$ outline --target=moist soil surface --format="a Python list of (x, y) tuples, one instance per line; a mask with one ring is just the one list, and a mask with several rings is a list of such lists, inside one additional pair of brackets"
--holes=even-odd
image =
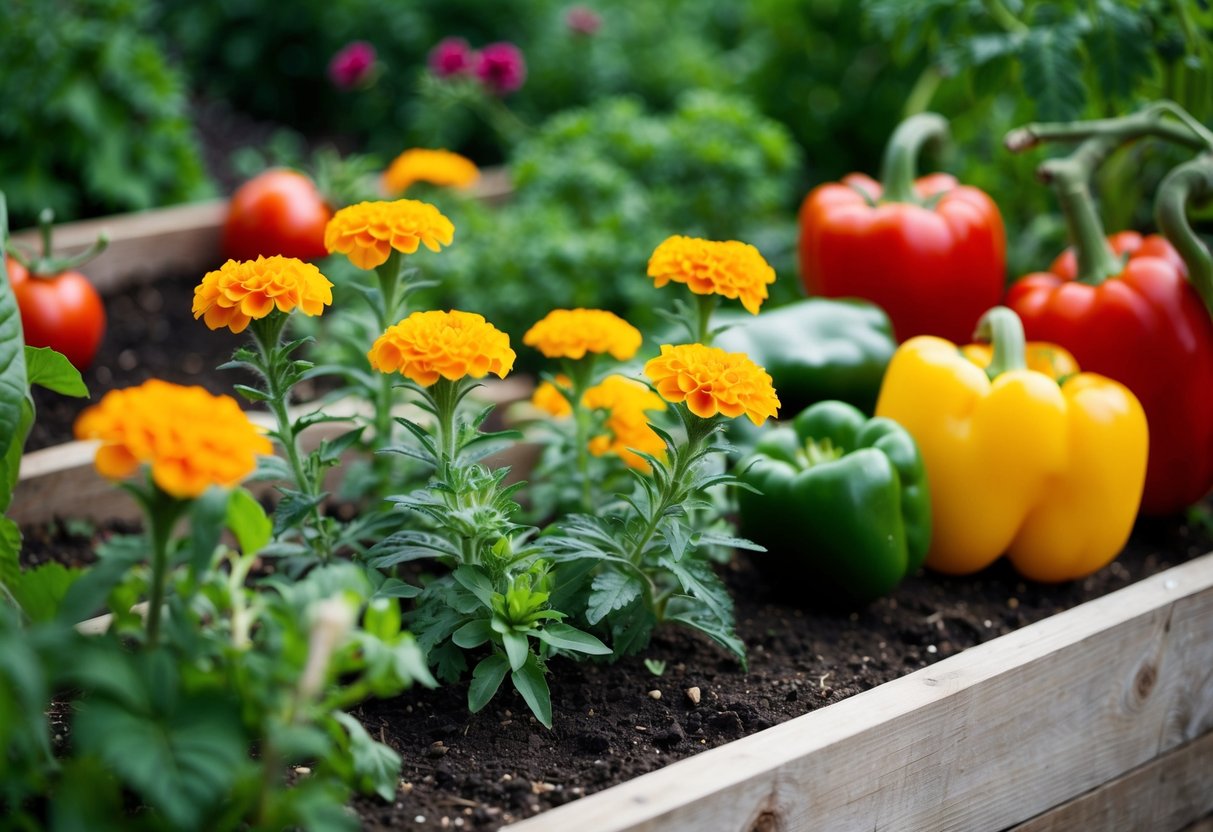
[[(840, 700), (1212, 550), (1209, 501), (1187, 518), (1141, 520), (1119, 560), (1083, 581), (1051, 586), (1022, 581), (1004, 561), (965, 579), (918, 573), (887, 597), (857, 609), (816, 609), (802, 598), (780, 596), (758, 566), (759, 555), (742, 553), (720, 568), (736, 602), (738, 633), (750, 651), (748, 673), (708, 639), (678, 627), (660, 631), (643, 654), (611, 665), (553, 660), (549, 666), (555, 724), (550, 732), (537, 723), (508, 683), (483, 712), (468, 714), (466, 684), (414, 691), (394, 700), (366, 702), (353, 713), (404, 757), (401, 786), (393, 803), (362, 797), (354, 804), (366, 829), (446, 828), (492, 830)], [(110, 327), (94, 365), (85, 375), (94, 402), (108, 389), (136, 384), (153, 376), (229, 394), (240, 374), (213, 370), (244, 340), (225, 331), (211, 332), (188, 314), (197, 274), (144, 286), (106, 299)], [(31, 565), (51, 559), (70, 564), (87, 564), (99, 537), (135, 530), (129, 524), (102, 529), (64, 522), (27, 529), (23, 560)], [(73, 419), (87, 403), (39, 392), (38, 423), (27, 450), (68, 440)]]

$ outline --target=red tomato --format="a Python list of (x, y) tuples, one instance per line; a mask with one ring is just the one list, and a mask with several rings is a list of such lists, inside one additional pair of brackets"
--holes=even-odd
[(281, 255), (306, 260), (325, 256), (324, 231), (332, 212), (309, 177), (299, 172), (283, 169), (272, 169), (262, 173), (240, 186), (233, 195), (224, 229), (223, 246), (226, 256), (236, 260), (251, 260), (259, 256)]
[(69, 270), (49, 277), (30, 276), (29, 272), (12, 258), (7, 258), (10, 283), (19, 308), (26, 345), (37, 347), (49, 347), (65, 355), (76, 368), (83, 372), (92, 362), (105, 331), (106, 317), (104, 306), (93, 284), (81, 273)]

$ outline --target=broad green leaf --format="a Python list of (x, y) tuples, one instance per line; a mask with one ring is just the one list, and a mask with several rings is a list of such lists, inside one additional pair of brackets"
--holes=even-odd
[[(24, 360), (23, 335), (18, 307), (9, 282), (6, 259), (3, 255), (8, 243), (8, 229), (7, 206), (4, 196), (0, 191), (0, 437), (7, 437), (0, 448), (0, 455), (6, 455), (12, 443), (19, 441), (23, 444), (24, 438), (18, 429), (22, 419), (22, 406), (27, 397), (28, 384)], [(6, 504), (6, 499), (0, 499), (0, 503)]]
[(606, 655), (612, 653), (611, 649), (594, 636), (564, 623), (553, 622), (546, 625), (537, 635), (540, 640), (555, 648), (593, 655)]
[(1086, 95), (1082, 80), (1082, 67), (1079, 51), (1079, 39), (1077, 33), (1065, 24), (1031, 29), (1021, 55), (1021, 78), (1025, 94), (1035, 103), (1037, 118), (1044, 121), (1065, 121), (1079, 117), (1086, 102)]
[(552, 714), (550, 693), (543, 671), (535, 654), (530, 654), (525, 664), (519, 669), (512, 672), (511, 677), (514, 685), (542, 725), (550, 729), (552, 725)]
[(488, 618), (481, 618), (468, 622), (453, 633), (451, 639), (458, 646), (465, 649), (472, 649), (483, 644), (491, 639), (493, 631)]
[(24, 351), (28, 384), (41, 386), (61, 395), (79, 398), (88, 397), (89, 393), (80, 373), (65, 356), (50, 348), (25, 346)]
[(112, 538), (97, 549), (98, 562), (81, 576), (69, 589), (60, 608), (59, 618), (73, 624), (96, 613), (114, 588), (123, 578), (133, 565), (147, 558), (149, 554), (146, 541), (142, 536), (124, 536)]
[(231, 491), (227, 505), (226, 523), (236, 537), (242, 551), (247, 554), (258, 552), (269, 543), (272, 533), (273, 523), (261, 505), (246, 488), (236, 488)]
[(371, 600), (382, 597), (393, 598), (413, 598), (421, 594), (422, 588), (407, 583), (397, 578), (387, 578), (376, 590)]
[(468, 706), (470, 712), (477, 713), (493, 698), (510, 667), (508, 659), (504, 656), (499, 654), (494, 654), (485, 658), (478, 663), (474, 670), (468, 693)]
[(337, 712), (332, 715), (347, 731), (350, 741), (350, 752), (353, 759), (355, 773), (358, 777), (360, 790), (365, 791), (371, 790), (384, 800), (389, 801), (393, 799), (397, 790), (401, 762), (401, 757), (389, 747), (372, 739), (360, 722), (345, 712)]
[(213, 558), (228, 517), (229, 493), (224, 489), (212, 487), (194, 500), (189, 509), (191, 539), (190, 550), (190, 564), (195, 574), (201, 575), (209, 568)]
[(485, 606), (491, 608), (494, 591), (491, 580), (487, 574), (480, 568), (469, 564), (465, 564), (457, 568), (452, 574), (454, 579), (461, 585), (474, 594), (477, 599)]
[(586, 617), (590, 624), (596, 624), (612, 612), (625, 607), (641, 595), (643, 586), (638, 576), (612, 569), (602, 572), (593, 578), (592, 591), (589, 596)]
[(10, 588), (15, 586), (21, 575), (19, 559), (22, 537), (20, 530), (16, 523), (0, 514), (0, 583)]
[(34, 410), (32, 400), (27, 397), (23, 398), (20, 407), (20, 417), (17, 428), (17, 432), (12, 438), (6, 449), (0, 453), (0, 514), (8, 510), (19, 477), (21, 460), (26, 439), (34, 418)]
[[(50, 621), (55, 617), (63, 600), (72, 584), (83, 574), (81, 569), (69, 568), (55, 562), (49, 562), (22, 572), (16, 582), (10, 585), (10, 591), (32, 621)], [(4, 518), (0, 518), (0, 527), (3, 527)]]
[[(502, 633), (502, 640), (512, 671), (518, 671), (525, 663), (530, 653), (529, 643), (526, 636), (506, 627)], [(494, 618), (494, 624), (498, 620)]]

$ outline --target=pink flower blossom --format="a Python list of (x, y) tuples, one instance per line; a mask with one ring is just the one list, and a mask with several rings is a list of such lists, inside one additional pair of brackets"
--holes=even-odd
[(334, 55), (328, 66), (328, 74), (333, 85), (339, 89), (346, 90), (352, 89), (365, 83), (372, 77), (376, 61), (376, 51), (370, 43), (363, 41), (354, 41), (345, 46)]
[(450, 37), (442, 40), (431, 50), (428, 56), (428, 65), (432, 73), (439, 78), (445, 78), (470, 73), (477, 57), (475, 52), (471, 49), (467, 41), (461, 38)]
[(565, 18), (566, 25), (571, 32), (580, 35), (592, 36), (598, 31), (602, 23), (602, 17), (590, 8), (583, 6), (574, 6), (567, 11)]
[(512, 43), (500, 42), (485, 46), (479, 54), (474, 67), (474, 73), (488, 89), (499, 95), (505, 95), (514, 92), (522, 86), (526, 76), (526, 67), (522, 52)]

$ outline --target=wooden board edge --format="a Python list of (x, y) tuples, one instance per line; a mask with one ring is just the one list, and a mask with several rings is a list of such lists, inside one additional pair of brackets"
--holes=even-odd
[[(1191, 683), (1200, 689), (1187, 729), (1213, 719), (1213, 671), (1196, 680), (1162, 678), (1162, 673), (1188, 673), (1182, 658), (1157, 665), (1155, 653), (1165, 648), (1176, 612), (1186, 603), (1206, 617), (1184, 625), (1199, 628), (1200, 639), (1187, 638), (1186, 645), (1213, 654), (1213, 557), (1213, 552), (1110, 594), (965, 651), (856, 696), (507, 827), (508, 832), (552, 832), (569, 829), (594, 829), (598, 832), (686, 832), (703, 828), (748, 830), (792, 816), (825, 828), (942, 828), (938, 817), (917, 817), (914, 812), (941, 812), (942, 792), (955, 789), (946, 754), (962, 742), (981, 690), (1045, 671), (1079, 674), (1072, 662), (1090, 645), (1098, 643), (1129, 666), (1129, 690), (1105, 705), (1117, 709), (1132, 701), (1139, 674), (1149, 675), (1145, 693), (1160, 689), (1182, 698), (1186, 691), (1171, 689)], [(840, 801), (853, 813), (845, 817), (814, 814), (804, 793), (833, 782), (836, 790), (822, 801)], [(848, 750), (865, 748), (874, 768), (851, 783), (836, 767)], [(901, 800), (913, 823), (882, 825), (874, 818)], [(1025, 694), (1020, 707), (1028, 717), (1047, 721), (1052, 702), (1037, 702)], [(1026, 798), (1015, 810), (1029, 812), (1008, 822), (983, 817), (982, 828), (1003, 828), (1061, 801), (1031, 810)], [(911, 761), (906, 768), (881, 769), (880, 754), (893, 751)], [(1159, 726), (1145, 732), (1158, 743), (1180, 741)], [(1041, 735), (1042, 742), (1075, 742), (1065, 730)], [(962, 777), (976, 777), (980, 761), (969, 760)], [(953, 703), (964, 713), (951, 720), (940, 718)], [(1013, 755), (1006, 759), (995, 753), (996, 767), (1014, 764)], [(983, 798), (979, 790), (966, 801), (978, 805)], [(1096, 782), (1083, 786), (1066, 800), (1100, 784)], [(860, 808), (867, 799), (873, 810)]]
[(1213, 813), (1213, 732), (1207, 732), (1200, 737), (1158, 757), (1126, 774), (1045, 813), (1015, 827), (1007, 832), (1065, 832), (1069, 830), (1095, 829), (1119, 832), (1148, 829), (1158, 832), (1175, 832)]

